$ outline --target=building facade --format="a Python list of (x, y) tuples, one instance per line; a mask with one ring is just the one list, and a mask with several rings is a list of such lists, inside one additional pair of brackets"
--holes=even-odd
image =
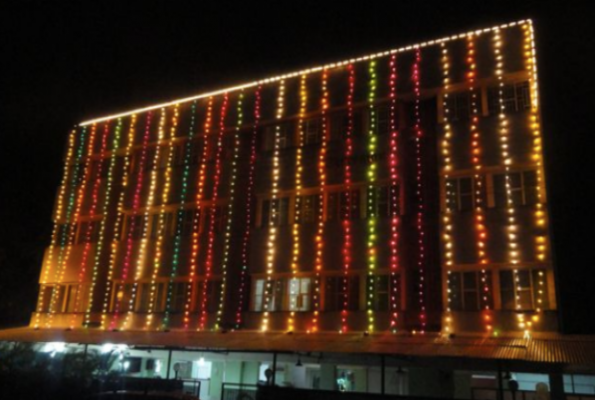
[(490, 335), (558, 331), (556, 283), (550, 250), (533, 24), (521, 22), (434, 41), (299, 72), (80, 124), (70, 135), (54, 213), (55, 229), (42, 266), (38, 306), (30, 323), (35, 328), (97, 328), (107, 330), (250, 330), (293, 332), (485, 333)]

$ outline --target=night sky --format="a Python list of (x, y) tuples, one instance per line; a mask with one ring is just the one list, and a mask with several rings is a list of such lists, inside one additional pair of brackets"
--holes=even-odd
[(239, 6), (230, 2), (184, 1), (138, 1), (134, 7), (106, 1), (19, 1), (2, 1), (0, 11), (0, 327), (26, 324), (35, 307), (38, 276), (44, 247), (49, 244), (51, 233), (51, 211), (62, 172), (61, 164), (68, 133), (74, 124), (94, 117), (195, 94), (280, 73), (525, 18), (533, 18), (536, 22), (550, 207), (553, 214), (553, 231), (567, 333), (595, 333), (595, 262), (592, 256), (595, 238), (591, 232), (595, 219), (587, 194), (593, 187), (593, 167), (586, 163), (593, 160), (593, 106), (595, 66), (594, 61), (595, 16), (584, 1), (444, 1), (440, 2), (368, 1), (356, 6), (348, 2), (281, 1)]

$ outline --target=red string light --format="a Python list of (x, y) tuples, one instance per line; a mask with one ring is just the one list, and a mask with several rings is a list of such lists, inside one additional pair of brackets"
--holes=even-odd
[[(138, 168), (136, 181), (136, 185), (133, 198), (132, 212), (130, 220), (130, 225), (127, 227), (128, 231), (125, 254), (123, 260), (121, 275), (121, 281), (127, 281), (130, 268), (134, 239), (133, 234), (136, 228), (136, 215), (140, 206), (143, 183), (143, 178), (151, 129), (151, 125), (153, 113), (149, 112), (146, 118), (146, 125), (144, 134), (140, 159), (138, 163)], [(118, 291), (116, 291), (114, 311), (109, 327), (111, 331), (117, 326), (120, 310), (120, 302), (117, 298)], [(109, 293), (107, 290), (106, 297)], [(108, 281), (108, 286), (111, 284)]]
[(213, 250), (215, 238), (215, 225), (217, 205), (221, 175), (221, 157), (223, 146), (223, 139), (225, 128), (225, 118), (227, 113), (228, 101), (228, 95), (225, 93), (223, 103), (220, 110), (219, 130), (217, 140), (217, 147), (215, 165), (215, 172), (212, 191), (212, 194), (208, 235), (207, 251), (205, 263), (201, 307), (199, 323), (199, 329), (202, 330), (206, 329), (208, 300), (207, 296), (208, 288), (208, 283), (211, 279), (213, 264)]
[(246, 224), (242, 244), (242, 267), (240, 277), (240, 281), (238, 305), (236, 313), (236, 329), (240, 329), (243, 322), (243, 312), (246, 295), (246, 280), (248, 272), (249, 258), (248, 252), (249, 250), (250, 237), (253, 221), (252, 222), (253, 213), (252, 209), (253, 203), (252, 199), (254, 188), (254, 175), (257, 156), (257, 139), (261, 116), (260, 112), (261, 102), (261, 91), (262, 87), (258, 86), (255, 95), (254, 123), (251, 141), (251, 146), (248, 185), (246, 189)]
[(418, 246), (417, 263), (419, 275), (419, 301), (420, 313), (419, 317), (420, 321), (421, 333), (425, 334), (426, 324), (425, 285), (426, 287), (425, 276), (426, 258), (425, 245), (426, 241), (425, 236), (425, 208), (424, 201), (423, 168), (422, 164), (423, 156), (423, 148), (422, 143), (424, 135), (421, 125), (420, 103), (421, 99), (420, 69), (421, 59), (421, 52), (419, 48), (416, 51), (415, 62), (413, 68), (413, 78), (415, 97), (415, 127), (416, 159), (416, 187), (417, 208), (416, 227), (418, 239)]
[(399, 157), (398, 153), (399, 149), (399, 134), (397, 126), (397, 64), (396, 55), (392, 55), (390, 59), (390, 77), (389, 81), (390, 93), (390, 129), (391, 134), (390, 141), (390, 146), (389, 165), (391, 184), (390, 190), (391, 208), (390, 261), (390, 270), (391, 276), (390, 291), (391, 295), (390, 310), (391, 314), (390, 319), (390, 329), (396, 334), (398, 313), (398, 299), (399, 293), (398, 286), (399, 282), (398, 278), (399, 268), (399, 235), (400, 219), (398, 203), (399, 201)]

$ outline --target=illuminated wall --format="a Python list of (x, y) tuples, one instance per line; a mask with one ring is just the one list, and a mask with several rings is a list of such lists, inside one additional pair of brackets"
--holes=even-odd
[(528, 21), (447, 38), (325, 66), (84, 123), (70, 135), (54, 216), (55, 227), (41, 273), (39, 302), (30, 324), (40, 328), (85, 326), (106, 329), (189, 330), (240, 329), (289, 331), (384, 332), (476, 331), (496, 335), (503, 331), (531, 332), (557, 329), (553, 268), (550, 256), (533, 26)]

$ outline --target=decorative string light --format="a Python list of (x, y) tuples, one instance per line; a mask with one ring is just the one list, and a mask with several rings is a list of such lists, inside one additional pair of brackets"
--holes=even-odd
[[(107, 315), (109, 307), (113, 284), (113, 276), (115, 268), (122, 228), (125, 222), (124, 205), (126, 195), (130, 181), (132, 172), (130, 167), (132, 156), (132, 150), (135, 143), (137, 117), (135, 113), (131, 117), (130, 126), (122, 176), (121, 189), (118, 200), (116, 221), (114, 225), (110, 254), (110, 258), (101, 317), (100, 329), (107, 329)], [(148, 131), (150, 128), (150, 119), (153, 112), (149, 112), (146, 117), (147, 125), (145, 134), (143, 138), (143, 149), (148, 141)], [(96, 254), (95, 265), (99, 266), (100, 258)], [(87, 316), (87, 322), (89, 317)]]
[(400, 183), (399, 170), (399, 134), (397, 126), (398, 121), (397, 110), (397, 55), (391, 55), (389, 63), (389, 71), (390, 77), (389, 81), (390, 99), (390, 146), (389, 165), (391, 185), (390, 190), (391, 218), (390, 251), (390, 274), (391, 278), (389, 287), (390, 291), (390, 328), (392, 333), (396, 333), (399, 307), (399, 280), (398, 276), (400, 268), (399, 261), (399, 232), (400, 226), (399, 187)]
[(369, 65), (369, 73), (370, 77), (368, 102), (369, 106), (369, 123), (368, 142), (369, 166), (367, 174), (368, 190), (368, 236), (367, 240), (368, 262), (367, 274), (368, 278), (367, 305), (368, 331), (373, 333), (375, 323), (374, 310), (376, 273), (377, 259), (377, 234), (376, 230), (378, 217), (376, 208), (378, 193), (377, 187), (375, 186), (377, 178), (377, 164), (376, 160), (377, 140), (376, 130), (377, 118), (375, 104), (377, 84), (376, 67), (376, 61), (371, 61)]
[(343, 304), (341, 316), (341, 326), (340, 333), (346, 333), (348, 330), (349, 289), (349, 272), (352, 262), (352, 226), (351, 222), (352, 204), (353, 199), (351, 195), (352, 179), (351, 160), (353, 156), (353, 132), (354, 128), (353, 113), (353, 108), (355, 84), (355, 69), (352, 63), (347, 67), (349, 74), (349, 89), (347, 97), (348, 123), (347, 129), (345, 135), (345, 151), (344, 180), (346, 199), (343, 222), (343, 233), (344, 237), (343, 244)]
[[(108, 144), (108, 140), (110, 132), (110, 120), (104, 123), (104, 130), (101, 142), (101, 147), (93, 184), (91, 196), (91, 202), (88, 214), (88, 222), (86, 230), (84, 233), (85, 243), (83, 248), (79, 272), (78, 283), (78, 289), (75, 296), (74, 308), (71, 316), (70, 329), (74, 329), (76, 318), (79, 308), (81, 297), (81, 293), (87, 272), (87, 266), (94, 228), (96, 211), (99, 198), (99, 191), (103, 180), (102, 178), (103, 166)], [(121, 123), (119, 123), (114, 136), (118, 136), (121, 128)], [(107, 203), (107, 198), (105, 202)]]
[[(129, 217), (129, 224), (127, 227), (128, 232), (126, 240), (125, 255), (124, 253), (121, 275), (122, 282), (129, 278), (128, 277), (131, 261), (133, 242), (134, 238), (133, 235), (136, 228), (136, 213), (140, 206), (143, 183), (143, 178), (150, 134), (152, 118), (152, 113), (148, 113), (146, 119), (146, 126), (143, 138), (142, 149), (138, 163), (137, 180), (133, 198), (132, 213)], [(120, 296), (120, 292), (116, 285), (114, 285), (115, 292), (114, 301), (114, 312), (108, 328), (112, 330), (117, 326), (117, 321), (120, 309), (120, 302), (118, 298)], [(107, 290), (104, 303), (104, 312), (102, 316), (102, 326), (104, 329), (108, 327), (106, 323), (106, 314), (110, 299), (109, 298), (110, 291)], [(115, 268), (117, 247), (116, 243), (114, 243), (110, 268), (110, 276)], [(123, 202), (121, 212), (123, 212), (124, 203)], [(108, 286), (111, 286), (111, 281), (108, 281)]]
[[(184, 156), (182, 180), (181, 185), (180, 200), (179, 202), (181, 206), (178, 210), (177, 217), (176, 231), (174, 241), (171, 270), (176, 272), (180, 261), (180, 250), (183, 234), (184, 216), (187, 211), (184, 207), (187, 198), (188, 188), (188, 182), (190, 173), (194, 142), (196, 119), (196, 110), (197, 104), (195, 100), (191, 106), (189, 131), (186, 140), (184, 150)], [(190, 311), (190, 304), (185, 301), (184, 310), (185, 315), (184, 320), (185, 327), (189, 317), (185, 314)], [(190, 299), (192, 292), (192, 284), (189, 284), (187, 288), (186, 299)]]
[(324, 203), (326, 180), (326, 163), (328, 132), (328, 100), (329, 96), (327, 87), (328, 81), (328, 70), (324, 68), (322, 76), (322, 91), (321, 110), (322, 134), (321, 147), (319, 153), (318, 161), (319, 183), (320, 187), (319, 192), (319, 204), (318, 225), (315, 240), (316, 249), (315, 262), (315, 278), (313, 288), (313, 316), (310, 328), (308, 329), (308, 333), (314, 333), (318, 332), (319, 326), (320, 298), (321, 274), (323, 267), (323, 248), (324, 220)]
[[(139, 249), (136, 261), (135, 273), (130, 298), (128, 303), (126, 316), (122, 324), (121, 329), (125, 329), (129, 326), (134, 309), (139, 282), (143, 278), (146, 262), (146, 251), (149, 234), (148, 232), (149, 226), (150, 213), (155, 201), (155, 193), (157, 185), (157, 179), (162, 147), (164, 147), (162, 142), (165, 134), (165, 125), (167, 118), (167, 111), (162, 108), (159, 123), (157, 141), (153, 155), (153, 159), (151, 164), (153, 167), (150, 173), (150, 182), (148, 192), (145, 201), (141, 237)], [(129, 232), (129, 246), (127, 255), (132, 255), (132, 236)], [(158, 230), (163, 229), (161, 217), (158, 224)], [(122, 276), (123, 284), (123, 288), (128, 277), (125, 271), (126, 277)], [(132, 211), (135, 216), (139, 210), (138, 206), (137, 208)], [(157, 246), (156, 255), (160, 252)], [(151, 310), (151, 304), (148, 309)]]
[[(292, 279), (296, 279), (299, 270), (300, 248), (301, 240), (300, 229), (302, 221), (301, 208), (302, 183), (303, 167), (302, 163), (304, 139), (304, 124), (308, 97), (307, 88), (307, 75), (302, 75), (300, 79), (300, 108), (298, 120), (298, 142), (296, 150), (296, 155), (295, 168), (296, 172), (295, 177), (295, 186), (296, 190), (295, 203), (294, 222), (292, 230), (292, 259), (291, 263)], [(288, 331), (292, 333), (295, 329), (295, 311), (297, 308), (297, 294), (295, 285), (290, 285), (291, 291), (290, 315), (288, 319)]]
[[(113, 177), (117, 162), (117, 152), (120, 147), (121, 132), (123, 125), (121, 117), (117, 124), (112, 144), (112, 150), (107, 175), (107, 182), (103, 205), (101, 213), (102, 217), (99, 228), (97, 245), (93, 262), (93, 270), (87, 305), (84, 318), (84, 326), (89, 328), (94, 302), (94, 295), (102, 256), (107, 225), (111, 213), (109, 208), (113, 184)], [(134, 129), (136, 121), (136, 115), (132, 115), (127, 147), (125, 155), (123, 170), (122, 197), (126, 186), (125, 182), (127, 178), (130, 159), (130, 150), (134, 141)], [(113, 232), (119, 232), (119, 227), (121, 219), (121, 214), (118, 207), (116, 210), (117, 214), (115, 225), (118, 229)], [(109, 275), (107, 283), (111, 280), (111, 274)]]
[(190, 261), (190, 283), (184, 311), (184, 325), (185, 329), (189, 329), (190, 319), (190, 311), (192, 298), (191, 293), (196, 280), (197, 265), (198, 261), (200, 230), (200, 223), (202, 211), (202, 203), (203, 199), (209, 150), (209, 138), (212, 126), (213, 98), (211, 97), (208, 102), (207, 111), (204, 127), (203, 142), (203, 151), (199, 170), (195, 203), (197, 211), (193, 220), (192, 249)]
[[(151, 276), (151, 295), (149, 298), (149, 310), (151, 318), (156, 305), (154, 296), (161, 267), (164, 249), (164, 239), (169, 233), (167, 230), (169, 226), (166, 208), (170, 198), (171, 178), (175, 149), (175, 139), (178, 126), (179, 116), (179, 106), (177, 103), (174, 107), (169, 130), (169, 137), (165, 140), (169, 140), (169, 149), (164, 176), (164, 183), (161, 192), (161, 205), (159, 211), (158, 217), (157, 238), (155, 242), (154, 251), (153, 268)], [(167, 329), (169, 321), (169, 315), (170, 299), (173, 282), (170, 280), (168, 283), (167, 298), (164, 318), (162, 322), (163, 329)], [(148, 229), (149, 210), (153, 203), (153, 197), (147, 202), (147, 209), (145, 215), (145, 229)], [(129, 309), (132, 313), (137, 290), (134, 290)], [(145, 325), (147, 329), (151, 326), (151, 322), (148, 317)], [(141, 252), (143, 259), (146, 253), (146, 249), (142, 247)], [(171, 274), (173, 279), (176, 274), (172, 265), (172, 270)], [(161, 136), (159, 142), (160, 146), (163, 139)], [(135, 280), (135, 286), (138, 285), (138, 280)], [(164, 135), (160, 130), (160, 136)], [(156, 164), (160, 158), (156, 158)], [(145, 234), (144, 239), (149, 235)], [(142, 269), (137, 267), (137, 271)]]
[(453, 263), (453, 241), (452, 208), (448, 199), (451, 199), (453, 195), (453, 189), (450, 180), (451, 173), (453, 169), (452, 160), (451, 147), (453, 134), (449, 104), (449, 94), (451, 86), (450, 71), (450, 61), (448, 49), (444, 43), (442, 43), (442, 63), (444, 94), (443, 100), (444, 116), (444, 138), (441, 143), (441, 151), (443, 164), (444, 168), (443, 173), (443, 177), (445, 184), (445, 195), (446, 201), (444, 213), (442, 221), (443, 233), (445, 268), (447, 276), (446, 288), (447, 294), (447, 302), (445, 322), (445, 332), (448, 334), (452, 333), (452, 292), (450, 286)]
[[(513, 267), (514, 280), (516, 285), (515, 306), (516, 310), (520, 311), (522, 306), (520, 296), (520, 280), (518, 267), (519, 263), (518, 235), (518, 231), (516, 223), (516, 213), (512, 194), (510, 176), (511, 165), (513, 161), (509, 151), (509, 122), (506, 115), (506, 110), (503, 93), (504, 89), (504, 62), (502, 49), (503, 39), (500, 31), (496, 30), (494, 34), (494, 46), (497, 65), (496, 66), (496, 74), (499, 85), (498, 98), (500, 111), (499, 116), (499, 125), (501, 153), (505, 168), (505, 172), (507, 207), (507, 233), (508, 261)], [(527, 335), (529, 332), (528, 325), (524, 320), (524, 316), (519, 314), (519, 328), (524, 330)]]
[(274, 272), (277, 232), (277, 218), (280, 218), (279, 211), (279, 196), (280, 162), (279, 158), (280, 146), (281, 125), (279, 121), (283, 118), (284, 112), (285, 90), (285, 81), (281, 80), (279, 84), (279, 93), (277, 101), (277, 109), (276, 118), (278, 122), (275, 128), (275, 135), (273, 156), (272, 181), (271, 197), (270, 202), (271, 206), (269, 222), (269, 226), (267, 248), (267, 259), (266, 282), (264, 293), (264, 310), (261, 327), (262, 332), (268, 331), (269, 326), (269, 310), (271, 309), (272, 285), (272, 277)]
[(221, 177), (221, 157), (223, 146), (223, 140), (225, 129), (225, 120), (227, 113), (229, 98), (225, 93), (220, 111), (219, 128), (217, 139), (217, 147), (215, 161), (215, 173), (213, 179), (212, 197), (211, 199), (212, 205), (210, 209), (210, 216), (208, 234), (207, 251), (204, 270), (205, 272), (203, 283), (203, 287), (201, 303), (201, 308), (199, 322), (199, 330), (205, 330), (207, 322), (208, 292), (208, 284), (211, 279), (213, 264), (213, 259), (215, 236), (215, 224), (217, 209), (217, 204), (219, 197), (219, 189)]
[(421, 334), (425, 333), (426, 326), (425, 283), (425, 274), (426, 260), (425, 247), (426, 243), (425, 234), (425, 214), (424, 197), (422, 157), (423, 148), (422, 143), (424, 136), (421, 124), (420, 106), (421, 94), (420, 75), (421, 51), (418, 47), (416, 51), (415, 61), (413, 69), (413, 77), (415, 96), (415, 131), (416, 153), (416, 178), (417, 188), (416, 192), (417, 198), (417, 212), (416, 225), (419, 245), (417, 259), (419, 274), (419, 294), (420, 318)]
[(489, 262), (486, 251), (486, 243), (488, 236), (485, 221), (485, 205), (482, 198), (483, 190), (483, 170), (482, 161), (481, 134), (479, 127), (480, 106), (476, 90), (477, 76), (476, 55), (475, 43), (472, 35), (467, 38), (467, 62), (468, 66), (467, 79), (470, 91), (471, 119), (470, 127), (471, 141), (471, 158), (474, 171), (473, 188), (475, 192), (473, 208), (475, 224), (477, 256), (478, 264), (481, 265), (481, 307), (484, 311), (484, 320), (486, 329), (489, 333), (493, 331), (490, 301), (491, 294), (488, 282), (488, 275), (486, 268)]
[[(97, 126), (95, 123), (91, 129), (82, 179), (81, 183), (78, 189), (76, 204), (73, 215), (69, 221), (70, 224), (66, 230), (67, 239), (65, 245), (60, 248), (55, 279), (56, 283), (61, 283), (63, 279), (71, 253), (76, 232), (76, 224), (78, 223), (85, 195), (87, 181), (91, 172), (92, 160), (91, 158), (94, 150), (95, 140)], [(56, 285), (53, 289), (49, 309), (50, 314), (49, 318), (46, 322), (46, 327), (51, 328), (53, 321), (53, 317), (56, 312), (55, 308), (60, 286)], [(73, 196), (70, 201), (74, 201)]]
[(531, 20), (522, 20), (510, 23), (454, 35), (434, 40), (428, 41), (367, 55), (352, 59), (334, 62), (323, 66), (315, 66), (299, 71), (266, 78), (260, 80), (231, 87), (176, 100), (162, 104), (154, 105), (106, 117), (98, 118), (80, 123), (80, 127), (104, 121), (108, 119), (115, 119), (137, 113), (143, 113), (148, 111), (171, 106), (177, 103), (186, 103), (227, 93), (253, 88), (257, 88), (262, 85), (277, 82), (288, 79), (319, 72), (330, 69), (341, 68), (354, 63), (367, 62), (371, 60), (409, 51), (416, 49), (428, 47), (464, 38), (471, 34), (480, 35), (485, 34), (499, 30), (511, 28), (526, 23)]
[(229, 254), (230, 250), (233, 224), (234, 209), (236, 190), (236, 185), (238, 169), (238, 164), (240, 153), (240, 134), (243, 121), (243, 101), (244, 95), (242, 91), (238, 97), (236, 108), (237, 116), (236, 128), (233, 140), (232, 168), (229, 180), (229, 197), (225, 233), (222, 268), (222, 281), (219, 301), (217, 311), (215, 329), (220, 328), (225, 305), (225, 300), (227, 291), (228, 279)]
[[(69, 136), (68, 145), (63, 172), (63, 178), (60, 187), (56, 208), (54, 219), (54, 225), (52, 233), (50, 245), (48, 251), (48, 257), (46, 261), (37, 303), (37, 312), (35, 316), (34, 328), (39, 329), (41, 321), (41, 316), (44, 310), (44, 299), (45, 291), (49, 289), (46, 287), (52, 267), (53, 255), (56, 246), (64, 247), (57, 242), (60, 235), (62, 216), (65, 212), (67, 221), (69, 219), (70, 207), (71, 203), (68, 204), (67, 210), (64, 210), (64, 199), (66, 195), (66, 190), (68, 186), (72, 194), (75, 190), (75, 183), (77, 179), (78, 162), (82, 156), (87, 128), (82, 128), (81, 131), (79, 147), (75, 163), (71, 166), (77, 135), (77, 130), (73, 129)], [(69, 180), (71, 181), (69, 186)]]
[(254, 177), (255, 168), (257, 156), (257, 139), (260, 126), (261, 112), (261, 93), (262, 87), (258, 85), (255, 95), (254, 120), (252, 135), (251, 140), (251, 145), (249, 165), (248, 184), (246, 190), (246, 223), (242, 243), (242, 263), (240, 279), (238, 306), (236, 313), (235, 324), (236, 329), (241, 329), (243, 321), (242, 317), (243, 315), (244, 303), (246, 296), (246, 283), (248, 271), (249, 258), (248, 253), (249, 249), (250, 237), (253, 222), (252, 219), (253, 213), (252, 209), (253, 205)]
[[(524, 50), (526, 67), (530, 78), (531, 102), (530, 126), (533, 137), (533, 151), (532, 160), (536, 166), (537, 183), (538, 187), (537, 194), (537, 200), (535, 214), (536, 225), (541, 228), (546, 228), (547, 225), (545, 216), (546, 214), (544, 206), (545, 201), (545, 197), (542, 189), (544, 185), (543, 170), (543, 156), (542, 139), (540, 119), (539, 94), (535, 39), (534, 34), (534, 30), (531, 20), (522, 26), (525, 38), (524, 45)], [(547, 247), (548, 239), (546, 234), (538, 234), (535, 239), (536, 245), (536, 257), (539, 262), (545, 262), (547, 259)], [(538, 314), (542, 312), (544, 307), (545, 281), (545, 275), (543, 271), (538, 271), (537, 305), (536, 310)], [(539, 315), (535, 317), (535, 322), (539, 322)]]

